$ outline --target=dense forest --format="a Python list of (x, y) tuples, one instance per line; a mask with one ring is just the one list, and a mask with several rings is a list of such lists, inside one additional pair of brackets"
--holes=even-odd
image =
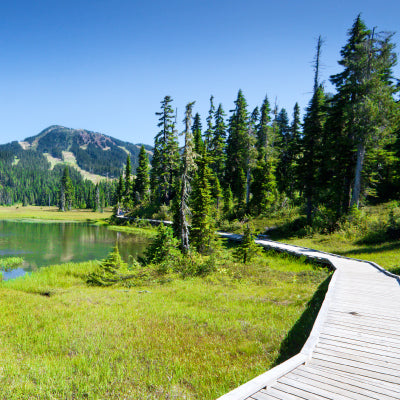
[(314, 77), (312, 95), (302, 121), (299, 106), (295, 105), (290, 119), (287, 110), (271, 106), (267, 95), (259, 107), (250, 111), (244, 94), (240, 89), (233, 109), (227, 117), (222, 104), (216, 105), (211, 95), (209, 112), (203, 124), (199, 114), (193, 115), (194, 102), (188, 103), (183, 123), (184, 146), (179, 150), (178, 133), (172, 98), (168, 95), (162, 100), (159, 115), (159, 133), (155, 136), (152, 166), (150, 170), (144, 151), (139, 158), (138, 179), (131, 178), (129, 162), (124, 176), (120, 177), (117, 196), (120, 206), (133, 216), (151, 215), (162, 210), (168, 210), (174, 219), (175, 236), (180, 239), (182, 249), (187, 249), (190, 223), (190, 240), (198, 251), (205, 251), (210, 243), (215, 222), (219, 220), (265, 215), (278, 208), (284, 208), (294, 204), (303, 208), (307, 225), (322, 224), (331, 231), (339, 219), (366, 202), (380, 202), (398, 198), (400, 191), (400, 126), (399, 81), (392, 76), (392, 69), (397, 61), (391, 34), (368, 29), (359, 15), (348, 33), (348, 40), (341, 50), (339, 64), (342, 70), (329, 78), (336, 93), (327, 93), (320, 79), (322, 39), (318, 39), (314, 64)]
[[(3, 147), (0, 151), (0, 204), (7, 205), (18, 203), (25, 205), (39, 205), (43, 206), (52, 205), (59, 205), (60, 200), (61, 180), (65, 167), (62, 165), (55, 165), (53, 169), (50, 169), (50, 164), (43, 155), (33, 150), (23, 150), (17, 141)], [(96, 190), (97, 186), (101, 192), (101, 201), (104, 206), (115, 204), (115, 192), (116, 182), (104, 180), (97, 185), (88, 180), (84, 180), (81, 174), (74, 168), (70, 168), (69, 172), (74, 190), (73, 201), (70, 206), (81, 208), (95, 208), (95, 198)]]

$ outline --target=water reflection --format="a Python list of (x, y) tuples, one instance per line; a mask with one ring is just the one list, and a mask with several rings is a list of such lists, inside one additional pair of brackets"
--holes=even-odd
[(43, 222), (11, 221), (0, 221), (0, 256), (16, 256), (23, 257), (25, 261), (22, 267), (8, 272), (3, 272), (3, 279), (10, 279), (25, 273), (44, 266), (72, 261), (77, 262), (105, 258), (118, 239), (121, 255), (128, 262), (130, 256), (137, 257), (142, 254), (147, 244), (146, 240), (135, 236), (109, 230), (101, 226), (94, 226), (86, 223), (56, 222)]

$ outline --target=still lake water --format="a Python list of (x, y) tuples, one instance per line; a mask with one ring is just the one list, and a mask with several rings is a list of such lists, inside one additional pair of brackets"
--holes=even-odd
[(125, 261), (129, 261), (130, 257), (136, 258), (142, 255), (148, 243), (145, 238), (109, 230), (105, 227), (92, 225), (88, 223), (20, 221), (5, 220), (0, 222), (0, 257), (9, 257), (16, 256), (24, 258), (24, 262), (20, 267), (8, 272), (2, 272), (4, 280), (11, 279), (45, 266), (69, 262), (81, 262), (95, 259), (100, 260), (105, 258), (118, 240), (121, 255)]

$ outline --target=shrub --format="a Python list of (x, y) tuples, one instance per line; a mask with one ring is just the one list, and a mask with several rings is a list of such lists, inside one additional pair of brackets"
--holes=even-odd
[(245, 228), (244, 227), (244, 232), (241, 243), (236, 249), (234, 253), (234, 257), (245, 264), (249, 261), (256, 255), (260, 252), (259, 248), (256, 244), (254, 240), (254, 236), (250, 227), (248, 222)]
[[(157, 229), (157, 234), (147, 249), (145, 256), (145, 262), (148, 263), (158, 264), (162, 264), (169, 261), (173, 256), (177, 254), (178, 242), (173, 236), (172, 228), (168, 227), (161, 223)], [(165, 269), (164, 265), (161, 269)]]
[(113, 250), (105, 260), (101, 263), (96, 271), (88, 275), (86, 282), (91, 285), (98, 286), (110, 286), (116, 283), (133, 277), (134, 275), (129, 272), (128, 266), (122, 259), (119, 252), (117, 244)]

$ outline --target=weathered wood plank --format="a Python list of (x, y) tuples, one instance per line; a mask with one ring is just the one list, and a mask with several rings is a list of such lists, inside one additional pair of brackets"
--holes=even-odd
[[(360, 260), (353, 260), (296, 246), (278, 243), (263, 239), (255, 242), (265, 247), (308, 257), (331, 265), (336, 269), (325, 301), (309, 339), (301, 352), (306, 358), (306, 363), (285, 372), (274, 381), (270, 380), (266, 389), (260, 389), (246, 398), (250, 400), (324, 400), (328, 399), (337, 400), (389, 400), (400, 399), (400, 313), (398, 309), (400, 302), (400, 279), (373, 263)], [(234, 397), (220, 400), (244, 400), (244, 398)], [(230, 235), (236, 240), (240, 240), (239, 235)]]
[(317, 380), (329, 383), (333, 386), (337, 386), (340, 388), (349, 392), (353, 392), (364, 396), (378, 400), (392, 400), (396, 398), (392, 396), (394, 392), (383, 389), (380, 389), (374, 385), (370, 384), (364, 380), (362, 382), (340, 375), (333, 373), (331, 370), (328, 372), (304, 366), (299, 368), (292, 372), (292, 374), (298, 374)]

